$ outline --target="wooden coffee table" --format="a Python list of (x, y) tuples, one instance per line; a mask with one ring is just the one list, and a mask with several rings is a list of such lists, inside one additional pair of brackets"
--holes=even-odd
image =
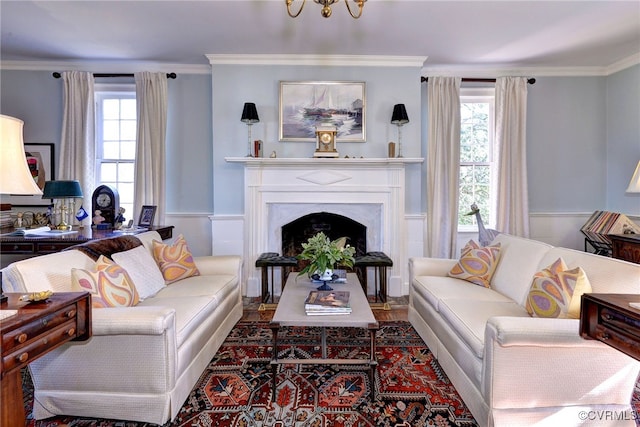
[[(287, 280), (270, 325), (273, 335), (273, 350), (271, 362), (272, 370), (272, 397), (275, 399), (277, 366), (281, 364), (350, 365), (367, 365), (371, 390), (371, 399), (375, 400), (375, 372), (378, 363), (375, 356), (376, 348), (376, 331), (380, 328), (355, 273), (347, 273), (347, 283), (329, 284), (336, 290), (351, 292), (349, 302), (353, 311), (349, 314), (309, 316), (305, 313), (304, 302), (310, 291), (317, 289), (320, 284), (313, 283), (305, 276), (291, 274)], [(309, 359), (278, 359), (278, 335), (282, 326), (321, 327), (321, 341), (322, 357)], [(326, 327), (356, 327), (368, 329), (370, 338), (370, 353), (368, 359), (351, 359), (327, 358)]]

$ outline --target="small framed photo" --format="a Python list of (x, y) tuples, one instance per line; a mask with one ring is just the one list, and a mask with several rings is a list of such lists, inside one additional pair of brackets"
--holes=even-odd
[(152, 227), (154, 218), (156, 212), (157, 206), (146, 205), (142, 206), (140, 215), (139, 217), (138, 226), (147, 227)]

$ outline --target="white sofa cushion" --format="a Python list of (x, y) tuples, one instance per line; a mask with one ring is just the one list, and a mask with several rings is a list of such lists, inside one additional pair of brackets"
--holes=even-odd
[(152, 296), (165, 287), (165, 281), (155, 261), (147, 249), (143, 245), (136, 248), (121, 252), (112, 255), (113, 260), (126, 270), (133, 282), (139, 295), (141, 301)]
[(194, 296), (163, 298), (156, 296), (140, 303), (139, 306), (152, 307), (165, 307), (175, 309), (176, 329), (176, 337), (177, 347), (180, 348), (187, 339), (191, 339), (195, 330), (213, 314), (219, 302), (216, 298), (212, 298), (208, 296)]
[(495, 291), (464, 280), (450, 277), (430, 276), (419, 276), (414, 278), (413, 291), (421, 295), (439, 312), (439, 301), (442, 299), (447, 299), (464, 298), (475, 301), (491, 301), (512, 302), (510, 298)]
[[(491, 244), (501, 243), (501, 257), (497, 268), (493, 276), (491, 283), (491, 288), (507, 296), (524, 307), (526, 298), (530, 288), (532, 278), (535, 273), (540, 270), (540, 261), (545, 254), (554, 247), (545, 243), (509, 235), (499, 234)], [(543, 268), (553, 262), (553, 260), (543, 266)]]
[(514, 302), (496, 301), (479, 301), (463, 298), (457, 299), (441, 299), (439, 304), (440, 306), (440, 312), (447, 321), (449, 325), (467, 344), (472, 350), (478, 358), (482, 358), (484, 350), (485, 329), (488, 319), (495, 316), (530, 317), (524, 308)]

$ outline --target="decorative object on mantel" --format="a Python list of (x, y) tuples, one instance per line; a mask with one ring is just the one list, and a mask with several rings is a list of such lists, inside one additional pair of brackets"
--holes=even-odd
[(394, 158), (395, 156), (395, 145), (397, 145), (393, 142), (389, 142), (388, 147), (388, 157), (390, 158)]
[[(340, 0), (313, 0), (314, 2), (319, 4), (323, 6), (321, 10), (321, 15), (325, 18), (329, 18), (332, 13), (331, 5), (332, 5)], [(355, 14), (351, 7), (349, 3), (350, 0), (345, 0), (346, 5), (349, 13), (354, 19), (358, 19), (362, 14), (364, 3), (368, 0), (352, 0), (358, 8), (357, 14)], [(302, 0), (299, 10), (295, 13), (292, 13), (291, 6), (296, 0), (285, 0), (286, 2), (287, 12), (290, 17), (295, 18), (299, 16), (303, 9), (306, 2), (306, 0)]]
[(409, 122), (409, 119), (407, 114), (406, 109), (404, 104), (396, 104), (394, 106), (391, 121), (391, 123), (398, 126), (398, 157), (403, 157), (402, 152), (401, 130), (401, 126)]
[(248, 152), (247, 157), (254, 157), (252, 152), (253, 148), (252, 145), (251, 132), (251, 128), (253, 124), (259, 122), (259, 118), (256, 107), (255, 103), (250, 103), (248, 102), (244, 104), (241, 120), (242, 122), (248, 125)]
[[(42, 192), (34, 180), (27, 164), (24, 147), (23, 138), (23, 130), (24, 122), (16, 118), (4, 115), (0, 115), (0, 194), (42, 195)], [(0, 275), (0, 302), (5, 302), (8, 298), (2, 293), (1, 286), (1, 272)]]
[(340, 156), (336, 148), (336, 139), (337, 129), (333, 126), (328, 126), (318, 126), (316, 129), (316, 149), (314, 153), (314, 157), (329, 158), (336, 158)]
[(626, 193), (640, 193), (640, 160), (637, 165), (635, 170), (628, 187), (626, 190)]
[(346, 236), (332, 241), (322, 232), (320, 232), (308, 239), (307, 243), (302, 243), (303, 251), (296, 257), (300, 260), (311, 261), (300, 271), (299, 275), (309, 273), (312, 279), (325, 282), (318, 290), (333, 290), (326, 282), (334, 280), (333, 269), (338, 265), (348, 267), (353, 267), (354, 263), (355, 248), (346, 244)]

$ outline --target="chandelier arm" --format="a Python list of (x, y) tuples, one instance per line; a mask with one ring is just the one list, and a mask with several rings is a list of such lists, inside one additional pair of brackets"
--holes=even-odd
[(297, 13), (293, 14), (291, 12), (291, 4), (292, 4), (294, 0), (285, 0), (287, 8), (288, 15), (293, 18), (297, 18), (303, 10), (306, 0), (302, 0), (302, 4), (301, 4), (300, 8)]
[(350, 14), (354, 19), (357, 19), (362, 15), (364, 3), (367, 1), (365, 0), (353, 0), (358, 6), (358, 14), (356, 15), (352, 12), (351, 8), (349, 5), (349, 0), (345, 0), (345, 3)]

